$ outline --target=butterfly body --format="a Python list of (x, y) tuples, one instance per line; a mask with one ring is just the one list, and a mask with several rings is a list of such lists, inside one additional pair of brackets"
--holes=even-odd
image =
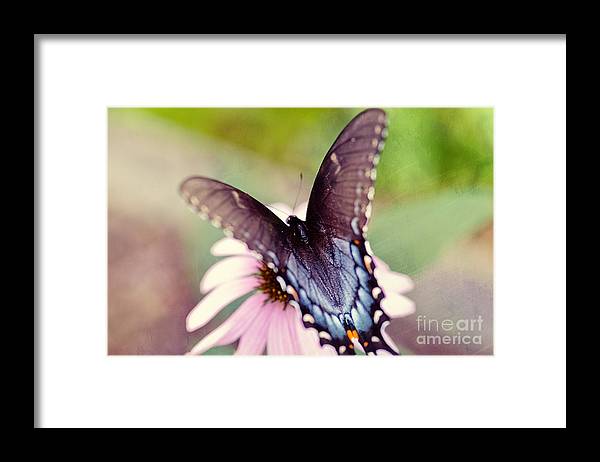
[(230, 235), (245, 242), (250, 250), (254, 251), (277, 276), (281, 289), (288, 295), (288, 305), (301, 310), (304, 327), (317, 329), (321, 345), (330, 345), (339, 354), (354, 354), (358, 347), (369, 354), (387, 353), (398, 354), (397, 350), (384, 333), (389, 319), (379, 305), (384, 295), (375, 278), (375, 263), (366, 239), (367, 223), (370, 216), (374, 190), (375, 172), (386, 131), (386, 115), (381, 109), (370, 109), (362, 112), (351, 121), (338, 137), (323, 160), (311, 192), (306, 221), (292, 215), (284, 223), (266, 207), (245, 193), (224, 183), (202, 177), (192, 177), (182, 182), (181, 193), (194, 210)]
[(297, 217), (293, 215), (290, 215), (285, 222), (289, 225), (291, 233), (294, 239), (303, 245), (308, 244), (309, 240), (308, 235), (309, 231), (305, 223)]

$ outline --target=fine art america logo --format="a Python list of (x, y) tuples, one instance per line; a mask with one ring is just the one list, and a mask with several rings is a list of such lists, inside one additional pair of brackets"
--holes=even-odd
[(421, 345), (467, 345), (469, 344), (482, 345), (482, 336), (483, 318), (480, 316), (474, 319), (461, 319), (457, 320), (449, 319), (430, 319), (426, 316), (420, 314), (417, 318), (417, 343)]

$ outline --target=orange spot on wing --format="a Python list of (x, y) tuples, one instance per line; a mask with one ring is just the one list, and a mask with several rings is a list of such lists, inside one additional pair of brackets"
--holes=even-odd
[(351, 340), (360, 338), (359, 337), (358, 333), (356, 330), (350, 331), (352, 330), (347, 330), (347, 337)]

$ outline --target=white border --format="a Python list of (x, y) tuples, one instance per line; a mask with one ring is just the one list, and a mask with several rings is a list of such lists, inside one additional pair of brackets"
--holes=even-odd
[[(39, 425), (46, 426), (510, 426), (564, 426), (566, 421), (566, 178), (566, 38), (535, 40), (370, 39), (366, 40), (273, 40), (173, 38), (151, 39), (89, 39), (38, 37), (40, 195), (41, 199), (40, 370), (40, 400)], [(172, 357), (110, 357), (106, 356), (106, 106), (375, 106), (495, 106), (495, 357), (419, 357), (355, 359)]]

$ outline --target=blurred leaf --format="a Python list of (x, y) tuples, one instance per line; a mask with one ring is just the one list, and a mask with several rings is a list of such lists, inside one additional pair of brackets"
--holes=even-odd
[(481, 191), (447, 191), (440, 195), (400, 205), (389, 206), (381, 210), (377, 210), (369, 231), (369, 238), (375, 254), (379, 256), (395, 270), (414, 276), (438, 257), (443, 250), (462, 238), (479, 229), (492, 218), (493, 204), (491, 192)]
[(484, 108), (404, 108), (402, 109), (388, 109), (389, 119), (389, 133), (378, 174), (378, 193), (390, 193), (397, 197), (407, 197), (449, 188), (474, 188), (483, 186), (492, 187), (493, 129), (493, 110)]

